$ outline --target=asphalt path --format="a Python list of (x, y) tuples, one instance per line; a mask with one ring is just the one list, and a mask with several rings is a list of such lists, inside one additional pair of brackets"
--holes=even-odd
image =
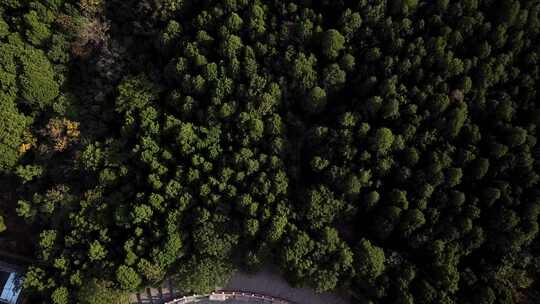
[(316, 293), (313, 289), (307, 288), (295, 288), (290, 286), (279, 273), (271, 268), (266, 268), (254, 274), (248, 274), (240, 272), (236, 272), (232, 277), (225, 289), (249, 292), (253, 292), (279, 298), (285, 299), (298, 304), (348, 304), (350, 303), (336, 293)]

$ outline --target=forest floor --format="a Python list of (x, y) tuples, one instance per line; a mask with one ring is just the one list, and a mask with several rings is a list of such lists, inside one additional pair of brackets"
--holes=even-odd
[(17, 205), (16, 193), (12, 189), (16, 188), (13, 182), (4, 178), (0, 182), (1, 187), (0, 192), (0, 208), (4, 213), (3, 215), (7, 229), (0, 238), (0, 257), (8, 253), (12, 259), (13, 258), (27, 262), (31, 261), (34, 254), (34, 238), (29, 237), (35, 235), (32, 231), (32, 227), (26, 223), (22, 218), (18, 217), (16, 213)]

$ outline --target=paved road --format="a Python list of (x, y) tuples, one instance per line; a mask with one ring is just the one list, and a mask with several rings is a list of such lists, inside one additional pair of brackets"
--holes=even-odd
[(282, 298), (298, 304), (349, 304), (346, 300), (334, 293), (327, 293), (317, 294), (314, 290), (307, 288), (293, 288), (275, 271), (269, 268), (267, 268), (253, 275), (238, 272), (234, 274), (230, 282), (226, 287), (227, 290), (249, 291)]

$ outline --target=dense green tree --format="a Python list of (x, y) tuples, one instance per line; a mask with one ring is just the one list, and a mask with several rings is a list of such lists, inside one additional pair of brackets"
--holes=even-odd
[(362, 280), (374, 280), (384, 272), (385, 268), (384, 264), (385, 260), (385, 256), (384, 252), (381, 248), (374, 245), (367, 239), (362, 239), (358, 245), (357, 252), (357, 259), (355, 267), (356, 268), (358, 277)]
[(311, 55), (307, 57), (304, 53), (300, 53), (294, 61), (290, 71), (294, 82), (296, 87), (303, 92), (305, 92), (310, 89), (314, 87), (316, 81), (318, 76), (314, 66), (317, 62), (316, 56)]
[(128, 266), (122, 265), (117, 268), (116, 274), (116, 279), (120, 285), (123, 290), (134, 291), (139, 287), (141, 283), (141, 279), (137, 272), (132, 268)]
[(76, 297), (78, 303), (87, 304), (129, 304), (129, 294), (122, 291), (116, 290), (111, 282), (105, 281), (98, 281), (94, 279), (84, 284), (83, 284), (81, 289), (78, 293)]
[(68, 291), (66, 287), (58, 287), (60, 288), (56, 288), (53, 292), (51, 298), (54, 304), (65, 304), (69, 303), (69, 295)]
[(126, 78), (118, 88), (118, 96), (116, 102), (116, 110), (125, 112), (137, 109), (142, 109), (146, 107), (150, 101), (154, 100), (157, 96), (158, 90), (144, 75), (139, 75)]
[(225, 286), (225, 284), (229, 278), (232, 271), (229, 262), (216, 260), (210, 258), (206, 258), (202, 260), (191, 260), (184, 264), (176, 277), (176, 284), (180, 290), (201, 294), (209, 292), (220, 286)]
[(106, 252), (102, 245), (98, 242), (100, 241), (94, 241), (94, 242), (90, 244), (89, 255), (90, 260), (94, 261), (103, 259), (106, 255)]
[(28, 39), (33, 45), (39, 46), (45, 43), (47, 39), (51, 36), (51, 32), (47, 24), (44, 23), (39, 20), (38, 12), (32, 10), (24, 16), (25, 25), (29, 28), (26, 32)]
[(0, 111), (2, 114), (2, 118), (0, 121), (0, 152), (2, 156), (0, 159), (0, 172), (9, 170), (15, 165), (20, 155), (20, 148), (23, 143), (23, 134), (28, 124), (29, 120), (22, 114), (18, 111), (13, 101), (0, 92)]
[(405, 234), (409, 234), (411, 233), (422, 226), (426, 223), (426, 220), (424, 215), (420, 210), (416, 209), (411, 209), (406, 211), (405, 211), (401, 217), (400, 228)]
[(59, 85), (55, 79), (55, 75), (51, 64), (45, 55), (41, 50), (33, 49), (28, 49), (26, 54), (22, 58), (22, 72), (19, 77), (19, 81), (21, 90), (21, 98), (32, 106), (39, 109), (50, 105), (59, 94)]
[(345, 42), (345, 38), (341, 34), (340, 32), (335, 29), (331, 29), (324, 32), (322, 40), (322, 50), (323, 54), (327, 56), (329, 59), (333, 59), (337, 58), (340, 52), (344, 47)]
[(394, 142), (394, 136), (391, 130), (383, 127), (375, 131), (375, 133), (373, 134), (371, 146), (373, 151), (378, 153), (381, 154), (386, 154), (391, 147), (393, 142)]
[(303, 107), (307, 112), (312, 113), (317, 113), (323, 110), (326, 104), (327, 96), (325, 90), (317, 86), (314, 86), (310, 91), (305, 100), (303, 104)]
[[(247, 267), (254, 272), (262, 265), (275, 262), (292, 285), (309, 286), (320, 292), (339, 288), (360, 303), (513, 303), (520, 299), (535, 301), (539, 225), (538, 106), (540, 7), (533, 1), (413, 1), (254, 1), (236, 0), (196, 2), (177, 0), (111, 1), (85, 0), (77, 1), (5, 0), (0, 2), (0, 167), (2, 211), (11, 228), (1, 233), (0, 248), (11, 248), (13, 238), (24, 243), (13, 248), (38, 260), (28, 268), (24, 285), (32, 303), (125, 303), (127, 295), (143, 286), (154, 286), (170, 275), (184, 292), (207, 292), (224, 285), (234, 267)], [(28, 223), (20, 226), (15, 214)]]
[(309, 190), (306, 197), (307, 203), (306, 217), (313, 227), (317, 228), (327, 224), (332, 223), (341, 210), (343, 202), (336, 199), (331, 191), (322, 185), (313, 189)]

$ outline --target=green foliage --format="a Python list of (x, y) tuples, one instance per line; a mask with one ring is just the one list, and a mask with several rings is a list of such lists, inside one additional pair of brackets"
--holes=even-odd
[(176, 285), (178, 289), (197, 294), (204, 294), (209, 292), (220, 286), (224, 286), (230, 277), (232, 270), (229, 262), (216, 260), (209, 258), (204, 258), (206, 259), (198, 260), (192, 259), (182, 265), (175, 280)]
[(140, 277), (134, 269), (128, 266), (124, 265), (120, 265), (116, 271), (116, 280), (120, 285), (121, 289), (128, 291), (136, 291), (142, 282)]
[(27, 49), (24, 57), (22, 57), (22, 73), (19, 78), (22, 101), (29, 103), (33, 107), (37, 109), (42, 109), (50, 105), (59, 94), (59, 85), (56, 81), (52, 65), (42, 51), (35, 49)]
[(383, 127), (375, 131), (374, 135), (372, 139), (372, 143), (371, 146), (373, 151), (378, 153), (381, 154), (386, 154), (391, 147), (394, 141), (394, 136), (391, 130), (387, 128)]
[(294, 80), (295, 85), (300, 91), (304, 92), (310, 89), (314, 86), (318, 76), (314, 66), (317, 62), (316, 56), (311, 55), (307, 56), (301, 52), (296, 59), (295, 59), (291, 68), (291, 73)]
[(383, 250), (379, 247), (372, 245), (370, 241), (366, 239), (362, 239), (359, 244), (356, 253), (357, 259), (355, 268), (360, 279), (369, 281), (375, 279), (383, 273), (385, 269), (384, 263), (385, 261), (385, 255)]
[(308, 191), (306, 198), (307, 202), (306, 218), (312, 223), (313, 227), (321, 227), (334, 221), (334, 219), (339, 213), (342, 206), (342, 202), (334, 198), (333, 193), (323, 185)]
[(323, 70), (323, 76), (324, 74), (323, 81), (322, 79), (325, 88), (329, 89), (338, 90), (338, 89), (342, 87), (340, 86), (345, 83), (346, 79), (346, 73), (342, 70), (340, 68), (338, 64), (331, 64)]
[(391, 14), (408, 14), (412, 12), (416, 7), (417, 6), (419, 1), (417, 0), (395, 0), (397, 1), (392, 1), (388, 2), (389, 9)]
[(4, 38), (6, 36), (10, 33), (9, 26), (4, 20), (4, 19), (0, 17), (0, 39)]
[(135, 224), (148, 222), (150, 221), (153, 214), (153, 211), (151, 207), (147, 205), (140, 205), (135, 207), (132, 213), (133, 224), (134, 222)]
[(106, 257), (106, 252), (103, 246), (96, 240), (90, 244), (89, 255), (89, 257), (91, 261), (95, 261), (100, 260)]
[(326, 104), (327, 98), (326, 92), (321, 88), (317, 86), (314, 86), (310, 91), (303, 104), (303, 108), (309, 113), (317, 113), (321, 112), (324, 108)]
[[(28, 238), (20, 248), (35, 248), (36, 263), (29, 268), (24, 289), (44, 303), (126, 303), (128, 292), (161, 283), (169, 274), (184, 292), (208, 292), (226, 282), (237, 263), (252, 269), (274, 262), (293, 285), (313, 287), (318, 292), (340, 289), (358, 303), (512, 303), (524, 298), (533, 303), (538, 269), (533, 257), (538, 253), (539, 214), (538, 113), (540, 6), (532, 1), (414, 1), (215, 1), (147, 0), (140, 2), (81, 0), (75, 5), (68, 1), (0, 0), (0, 170), (5, 186), (0, 197), (27, 223)], [(19, 227), (2, 235), (19, 234)]]
[(403, 232), (407, 235), (409, 235), (415, 230), (419, 228), (425, 224), (426, 220), (424, 215), (420, 210), (416, 209), (411, 209), (404, 212), (401, 217), (400, 227)]
[(42, 254), (44, 260), (48, 260), (51, 255), (52, 251), (55, 249), (54, 246), (57, 239), (57, 231), (53, 230), (46, 230), (42, 232), (41, 232), (39, 236), (39, 246), (41, 250)]
[(15, 170), (15, 174), (21, 179), (23, 184), (27, 183), (33, 180), (34, 178), (39, 177), (43, 174), (43, 167), (38, 165), (23, 165), (25, 166), (20, 165), (22, 166), (17, 166)]
[(240, 37), (233, 35), (229, 35), (223, 42), (221, 46), (221, 49), (225, 58), (227, 58), (231, 59), (235, 58), (242, 47), (242, 41)]
[(160, 18), (165, 20), (169, 18), (175, 14), (182, 9), (184, 5), (184, 1), (182, 0), (154, 0), (152, 1), (155, 5), (157, 9), (156, 13)]
[(77, 300), (77, 303), (86, 304), (129, 304), (129, 294), (125, 292), (117, 290), (111, 282), (105, 281), (100, 281), (93, 279), (86, 283), (82, 285), (82, 287), (76, 296)]
[(68, 304), (69, 302), (69, 293), (67, 288), (65, 287), (58, 287), (60, 288), (56, 288), (53, 292), (51, 298), (54, 304)]
[(451, 110), (448, 116), (449, 116), (447, 129), (445, 130), (448, 135), (454, 137), (458, 135), (464, 124), (467, 116), (467, 107), (465, 106), (460, 106)]
[(356, 61), (355, 57), (350, 54), (346, 54), (341, 58), (340, 63), (340, 67), (344, 70), (348, 72), (354, 71), (355, 65), (356, 65)]
[(3, 215), (0, 214), (0, 233), (6, 231), (7, 227), (6, 228), (5, 221)]
[(16, 163), (19, 158), (19, 149), (23, 142), (23, 133), (27, 126), (29, 121), (23, 114), (19, 113), (13, 101), (8, 98), (4, 94), (0, 93), (0, 111), (2, 114), (2, 118), (0, 121), (0, 153), (3, 157), (0, 157), (0, 172), (5, 172), (11, 169)]
[(242, 18), (237, 14), (233, 12), (227, 17), (226, 23), (227, 27), (230, 31), (235, 32), (241, 29), (243, 22)]
[(47, 24), (42, 23), (39, 19), (38, 15), (36, 11), (31, 11), (24, 16), (24, 20), (25, 24), (28, 28), (26, 32), (29, 42), (37, 46), (42, 46), (51, 35), (51, 32)]
[(1, 4), (7, 8), (18, 8), (22, 6), (23, 4), (23, 2), (16, 0), (4, 0)]
[(177, 40), (182, 32), (182, 26), (177, 22), (173, 20), (170, 20), (167, 26), (161, 33), (159, 39), (160, 46), (165, 50), (167, 50), (173, 45), (175, 40)]
[(162, 281), (165, 275), (165, 273), (163, 269), (158, 265), (154, 264), (147, 260), (143, 259), (141, 259), (138, 263), (138, 269), (140, 273), (144, 276), (147, 281), (153, 283), (151, 284), (156, 284)]
[(116, 100), (116, 111), (127, 112), (137, 109), (143, 109), (152, 101), (156, 99), (159, 91), (157, 87), (147, 79), (147, 77), (143, 75), (136, 76), (131, 76), (126, 78), (118, 87), (118, 96)]
[(345, 42), (345, 38), (341, 34), (340, 32), (334, 29), (331, 29), (326, 31), (323, 35), (322, 42), (322, 50), (323, 54), (327, 56), (329, 59), (333, 59), (337, 58), (341, 50), (343, 50)]
[(41, 268), (32, 266), (25, 273), (22, 287), (30, 291), (39, 292), (43, 292), (48, 289), (49, 289), (55, 285), (52, 279), (46, 277), (45, 271)]

